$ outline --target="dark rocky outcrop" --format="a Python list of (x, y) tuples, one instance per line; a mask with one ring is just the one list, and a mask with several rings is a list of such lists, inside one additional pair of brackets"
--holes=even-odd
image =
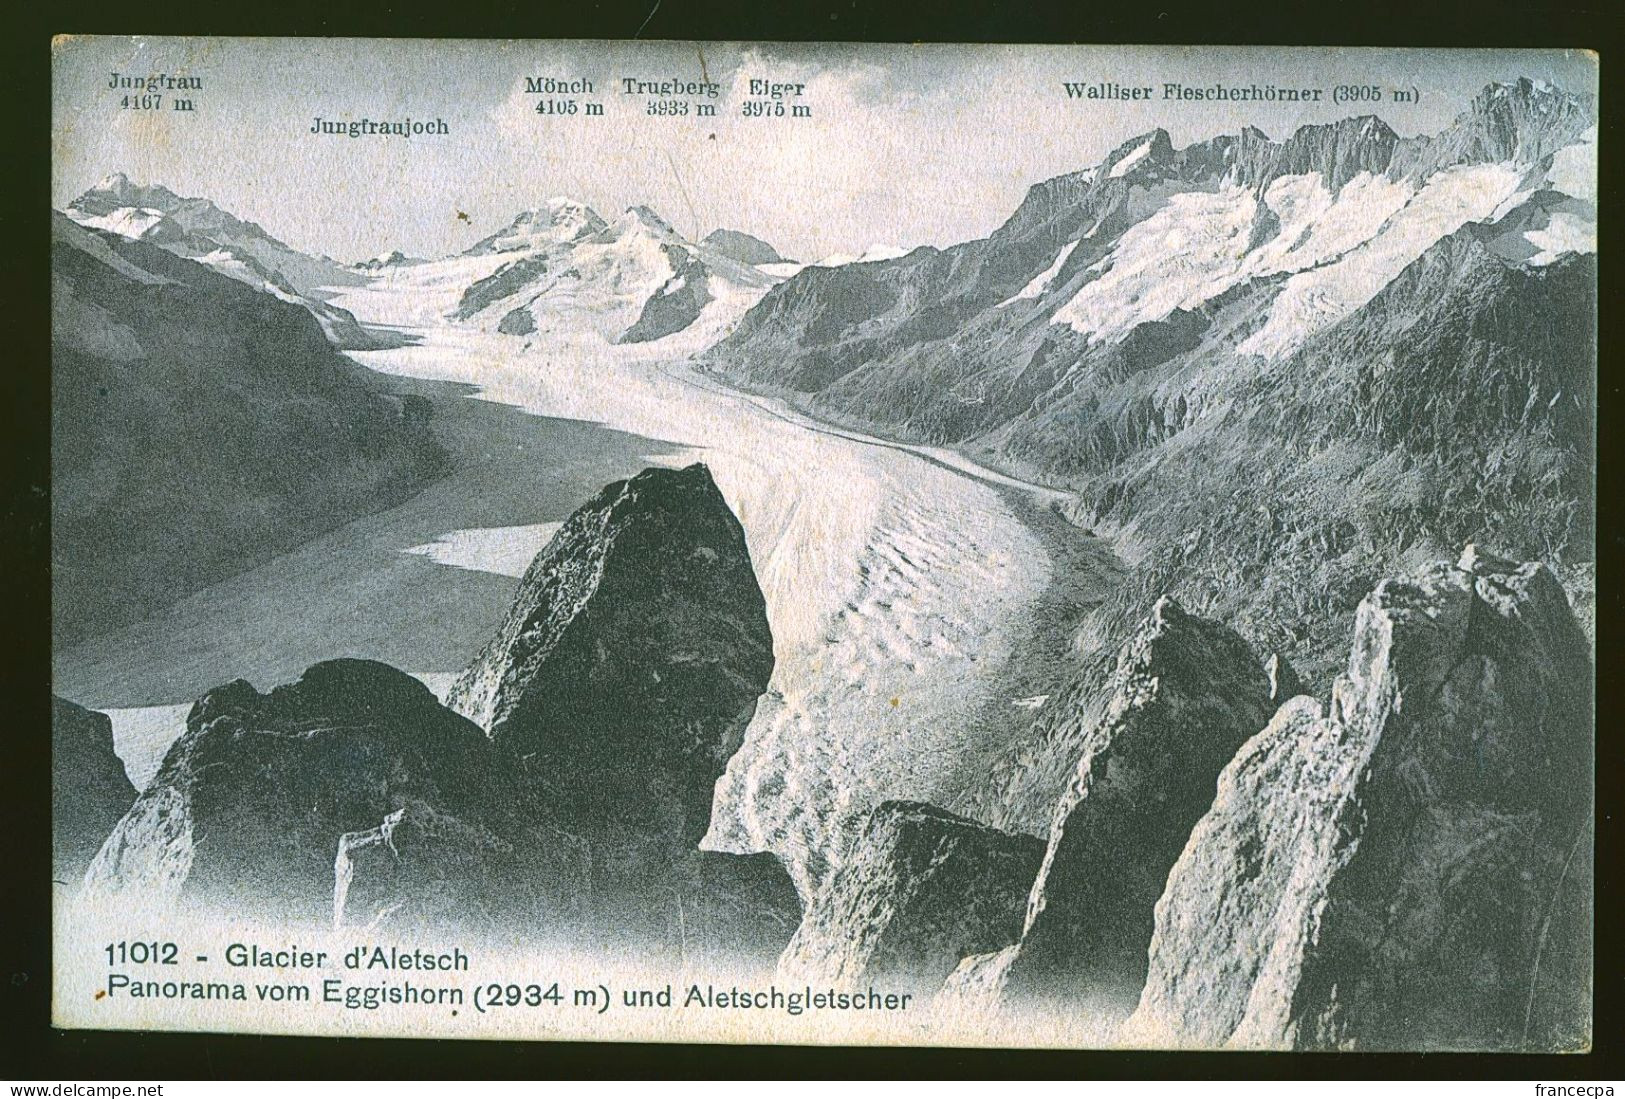
[(111, 724), (107, 716), (53, 696), (52, 727), (52, 792), (53, 878), (62, 884), (76, 887), (93, 857), (138, 796), (114, 747)]
[(1271, 702), (1278, 705), (1305, 692), (1305, 686), (1301, 678), (1286, 658), (1278, 653), (1274, 653), (1265, 661), (1264, 670), (1269, 683), (1270, 691), (1269, 697)]
[(1195, 823), (1211, 805), (1217, 776), (1239, 747), (1268, 719), (1270, 684), (1250, 649), (1232, 630), (1187, 613), (1171, 599), (1163, 598), (1118, 655), (1114, 673), (1096, 694), (1083, 700), (1076, 720), (1081, 751), (1073, 780), (1056, 807), (1044, 862), (1033, 887), (1019, 944), (979, 978), (1007, 1004), (1043, 1007), (1066, 1003), (1085, 993), (1105, 1012), (1129, 1013), (1143, 984), (1154, 904)]
[(1139, 1040), (1159, 1043), (1280, 1047), (1578, 1050), (1590, 1043), (1592, 668), (1590, 650), (1555, 579), (1542, 565), (1505, 561), (1470, 547), (1457, 566), (1441, 563), (1404, 579), (1383, 581), (1360, 605), (1347, 671), (1335, 684), (1328, 712), (1308, 696), (1289, 701), (1226, 769), (1211, 810), (1196, 827), (1158, 905), (1147, 985), (1129, 1030)]
[(1002, 832), (923, 803), (890, 800), (874, 808), (843, 864), (818, 893), (780, 961), (780, 977), (839, 987), (876, 985), (924, 994), (936, 989), (964, 955), (994, 948), (1014, 939), (1020, 932), (1027, 896), (1043, 856), (1043, 842), (1035, 837)]
[(550, 253), (528, 255), (498, 267), (495, 271), (471, 284), (464, 292), (451, 315), (457, 320), (465, 320), (524, 289), (558, 262)]
[[(396, 930), (406, 927), (489, 930), (512, 925), (514, 916), (534, 918), (544, 912), (546, 892), (532, 874), (538, 862), (551, 862), (555, 886), (567, 861), (536, 847), (521, 851), (483, 822), (446, 813), (423, 801), (415, 800), (387, 814), (377, 826), (339, 836), (331, 876), (333, 925)], [(570, 908), (562, 898), (550, 911), (563, 916)], [(513, 791), (493, 790), (494, 796), (511, 797)]]
[(527, 307), (518, 307), (505, 314), (498, 325), (498, 331), (503, 334), (512, 335), (529, 335), (535, 331), (536, 325), (534, 316)]
[[(329, 922), (334, 916), (335, 864), (370, 859), (361, 885), (351, 882), (339, 912), (352, 923), (368, 898), (388, 893), (368, 849), (417, 860), (420, 851), (460, 889), (474, 876), (474, 867), (455, 868), (471, 847), (480, 851), (492, 889), (523, 889), (525, 879), (498, 838), (527, 835), (535, 823), (514, 797), (509, 768), (477, 725), (441, 706), (422, 683), (386, 665), (362, 660), (336, 660), (312, 666), (297, 682), (262, 694), (242, 680), (211, 690), (192, 707), (185, 732), (170, 749), (160, 770), (109, 838), (85, 879), (100, 893), (140, 895), (145, 903), (182, 907), (229, 905), (275, 921)], [(426, 879), (419, 865), (394, 872), (412, 878), (412, 888), (399, 891), (429, 911), (442, 902), (479, 905), (478, 897), (416, 895)]]
[(710, 233), (700, 242), (702, 246), (744, 264), (751, 265), (775, 264), (787, 262), (772, 245), (750, 234), (741, 231), (726, 229), (717, 229)]
[(448, 704), (484, 727), (498, 748), (525, 763), (526, 773), (564, 825), (607, 854), (604, 870), (631, 879), (662, 868), (676, 848), (692, 850), (708, 828), (714, 785), (737, 747), (775, 664), (764, 600), (753, 572), (742, 529), (702, 464), (679, 470), (654, 468), (610, 485), (570, 517), (527, 570), (507, 619), (448, 694)]
[(659, 885), (670, 900), (665, 907), (665, 923), (646, 937), (674, 946), (684, 961), (705, 960), (732, 966), (747, 965), (764, 972), (785, 948), (801, 920), (802, 906), (794, 884), (782, 863), (771, 853), (740, 854), (698, 850), (680, 859)]

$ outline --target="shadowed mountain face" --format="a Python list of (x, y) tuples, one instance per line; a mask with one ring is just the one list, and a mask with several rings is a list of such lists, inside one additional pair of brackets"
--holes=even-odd
[[(692, 848), (709, 826), (714, 786), (738, 746), (774, 666), (771, 633), (741, 527), (702, 464), (679, 470), (653, 468), (607, 487), (570, 518), (527, 570), (507, 619), (447, 695), (449, 705), (480, 723), (497, 743), (524, 760), (583, 835), (604, 835), (606, 843), (651, 832), (673, 835)], [(632, 842), (621, 862), (658, 865), (661, 852)]]
[(145, 617), (178, 597), (272, 557), (325, 530), (404, 499), (439, 472), (443, 457), (420, 403), (387, 397), (374, 375), (335, 351), (307, 310), (148, 244), (86, 229), (57, 214), (53, 220), (53, 638), (57, 646)]
[[(715, 233), (699, 244), (685, 239), (654, 211), (635, 205), (611, 223), (583, 204), (556, 197), (539, 208), (522, 212), (504, 229), (473, 246), (465, 255), (509, 257), (469, 285), (451, 316), (458, 321), (493, 322), (500, 333), (523, 336), (542, 331), (592, 331), (615, 343), (640, 343), (658, 340), (692, 328), (706, 316), (712, 320), (701, 329), (708, 333), (738, 315), (778, 279), (753, 265), (779, 261), (776, 253), (765, 244), (743, 234), (720, 237)], [(740, 258), (768, 255), (772, 260)]]
[(1115, 536), (1133, 574), (1094, 632), (1120, 639), (1147, 604), (1165, 591), (1236, 626), (1260, 650), (1286, 653), (1304, 672), (1323, 677), (1335, 666), (1343, 617), (1387, 569), (1488, 534), (1516, 552), (1562, 561), (1589, 559), (1593, 539), (1590, 466), (1595, 297), (1595, 118), (1592, 103), (1535, 81), (1489, 86), (1450, 128), (1432, 137), (1400, 138), (1374, 117), (1306, 127), (1279, 141), (1252, 128), (1176, 150), (1163, 130), (1126, 142), (1095, 167), (1037, 184), (1008, 221), (986, 239), (866, 264), (804, 270), (769, 292), (707, 356), (710, 367), (735, 382), (786, 396), (824, 418), (961, 449), (981, 460), (1079, 491), (1079, 522)]
[(87, 887), (153, 906), (189, 908), (236, 905), (265, 919), (326, 924), (349, 906), (364, 907), (367, 886), (336, 892), (335, 858), (354, 860), (370, 829), (402, 832), (394, 850), (417, 855), (431, 847), (446, 856), (416, 870), (423, 889), (413, 900), (413, 916), (440, 911), (439, 885), (459, 895), (461, 912), (486, 913), (501, 893), (504, 871), (519, 908), (536, 903), (511, 841), (536, 823), (519, 803), (491, 795), (502, 787), (504, 764), (478, 726), (443, 708), (423, 684), (385, 664), (344, 659), (314, 665), (297, 681), (262, 694), (242, 680), (214, 689), (193, 705), (183, 737), (172, 746), (160, 771), (106, 842), (87, 878)]
[(889, 801), (874, 807), (842, 866), (814, 898), (801, 925), (779, 962), (779, 978), (852, 989), (874, 984), (930, 996), (965, 955), (1001, 947), (1019, 934), (1027, 896), (1043, 857), (1043, 844), (1036, 837), (1002, 832), (924, 803)]
[(1187, 613), (1174, 601), (1164, 597), (1111, 660), (1092, 661), (1055, 701), (1026, 737), (1013, 740), (1007, 752), (992, 764), (989, 785), (1000, 803), (1015, 806), (1043, 797), (1050, 805), (1047, 849), (1031, 883), (1022, 927), (992, 952), (967, 961), (951, 980), (953, 997), (1014, 1008), (1061, 1011), (1087, 997), (1095, 1010), (1121, 1019), (1130, 1013), (1144, 980), (1153, 908), (1194, 824), (1211, 803), (1215, 779), (1240, 746), (1265, 723), (1271, 711), (1271, 680), (1242, 639), (1222, 625)]
[(719, 229), (707, 234), (700, 244), (742, 263), (752, 265), (775, 264), (787, 262), (772, 245), (745, 232), (727, 229)]

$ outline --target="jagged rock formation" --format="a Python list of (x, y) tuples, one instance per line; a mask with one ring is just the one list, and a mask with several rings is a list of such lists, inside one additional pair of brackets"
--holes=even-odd
[(1005, 833), (920, 802), (887, 801), (874, 808), (846, 860), (820, 891), (779, 962), (781, 979), (842, 987), (876, 985), (924, 994), (936, 989), (964, 955), (997, 947), (1019, 935), (1028, 892), (1043, 857), (1043, 843), (1035, 837)]
[(198, 702), (155, 779), (108, 837), (86, 879), (101, 896), (135, 896), (156, 907), (232, 908), (266, 920), (513, 934), (516, 928), (569, 940), (576, 948), (663, 947), (682, 957), (768, 965), (788, 941), (801, 914), (796, 890), (775, 856), (701, 852), (715, 782), (737, 745), (773, 665), (771, 635), (740, 527), (702, 465), (682, 470), (654, 469), (608, 487), (567, 522), (529, 570), (504, 627), (455, 688), (456, 701), (486, 728), (438, 702), (421, 682), (376, 661), (338, 660), (312, 666), (298, 682), (262, 694), (242, 680), (213, 690)]
[[(662, 865), (672, 841), (693, 848), (708, 828), (714, 785), (740, 741), (774, 665), (771, 634), (741, 527), (701, 463), (681, 470), (653, 468), (607, 487), (570, 517), (525, 573), (511, 613), (448, 694), (448, 704), (485, 728), (497, 746), (526, 763), (529, 775), (563, 819), (598, 844), (619, 850), (628, 876)], [(645, 847), (649, 837), (663, 837), (654, 849)]]
[(1012, 1005), (1059, 1006), (1086, 993), (1102, 1012), (1128, 1013), (1143, 984), (1154, 905), (1193, 825), (1211, 805), (1216, 778), (1240, 745), (1268, 719), (1270, 684), (1250, 649), (1232, 630), (1189, 614), (1165, 596), (1118, 654), (1111, 677), (1090, 695), (1077, 697), (1069, 725), (1080, 754), (1072, 781), (1055, 808), (1044, 862), (1031, 891), (1019, 945), (995, 960), (973, 963), (958, 980), (976, 979)]
[(91, 860), (138, 795), (115, 751), (111, 723), (107, 716), (53, 695), (52, 728), (52, 793), (53, 879), (76, 888)]
[(1096, 166), (1037, 184), (1007, 222), (986, 238), (871, 263), (804, 270), (768, 292), (706, 356), (709, 367), (737, 383), (785, 397), (824, 418), (900, 438), (956, 447), (982, 462), (1079, 493), (1078, 523), (1118, 539), (1132, 574), (1091, 625), (1095, 635), (1123, 637), (1147, 602), (1165, 592), (1237, 629), (1262, 652), (1279, 651), (1312, 678), (1328, 680), (1341, 659), (1348, 614), (1390, 568), (1492, 532), (1516, 552), (1567, 563), (1592, 557), (1595, 267), (1595, 109), (1593, 100), (1528, 80), (1488, 87), (1447, 130), (1405, 139), (1371, 116), (1312, 125), (1275, 140), (1252, 128), (1178, 148), (1162, 130), (1123, 143)]
[(726, 229), (718, 229), (705, 236), (700, 244), (741, 263), (754, 266), (787, 262), (772, 245), (750, 234), (741, 231)]
[(688, 241), (649, 207), (634, 205), (610, 223), (579, 202), (556, 197), (544, 208), (521, 213), (509, 226), (474, 246), (466, 255), (500, 255), (504, 262), (470, 285), (451, 314), (454, 320), (488, 323), (487, 310), (501, 333), (521, 336), (552, 330), (592, 331), (612, 342), (637, 343), (662, 339), (693, 327), (704, 315), (712, 319), (699, 327), (705, 333), (742, 312), (778, 278), (707, 244)]
[[(161, 769), (108, 839), (87, 874), (86, 885), (102, 894), (139, 896), (141, 903), (185, 908), (228, 905), (274, 921), (327, 923), (334, 915), (336, 861), (353, 863), (369, 848), (395, 858), (427, 852), (437, 871), (449, 870), (457, 895), (445, 898), (422, 891), (429, 879), (410, 867), (397, 873), (413, 883), (372, 909), (366, 923), (388, 904), (407, 896), (430, 912), (441, 902), (476, 907), (506, 890), (523, 891), (527, 879), (504, 847), (489, 837), (523, 835), (535, 824), (512, 796), (511, 771), (478, 727), (442, 706), (422, 683), (386, 665), (363, 660), (336, 660), (312, 666), (297, 682), (262, 694), (241, 679), (205, 694), (188, 713), (186, 733), (172, 746)], [(337, 907), (349, 923), (384, 886), (377, 865), (370, 865), (359, 886), (348, 876)], [(462, 892), (484, 877), (487, 895)], [(466, 864), (469, 851), (480, 850), (484, 866)]]
[(1544, 566), (1503, 560), (1470, 548), (1457, 566), (1439, 563), (1403, 580), (1385, 580), (1360, 604), (1347, 671), (1335, 684), (1329, 711), (1307, 696), (1289, 701), (1224, 771), (1213, 807), (1194, 830), (1157, 906), (1148, 980), (1128, 1033), (1143, 1041), (1182, 1044), (1317, 1048), (1576, 1050), (1589, 1043), (1593, 714), (1591, 654), (1558, 583)]
[(425, 417), (388, 393), (379, 377), (334, 350), (308, 311), (153, 245), (85, 228), (57, 213), (52, 221), (52, 637), (58, 648), (149, 615), (184, 595), (249, 568), (339, 525), (406, 499), (443, 470), (445, 455)]

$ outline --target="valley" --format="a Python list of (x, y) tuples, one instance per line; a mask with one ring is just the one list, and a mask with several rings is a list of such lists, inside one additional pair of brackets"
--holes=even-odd
[(56, 692), (111, 714), (116, 744), (137, 783), (151, 775), (198, 694), (239, 676), (262, 686), (291, 679), (312, 662), (345, 656), (378, 659), (411, 671), (438, 690), (465, 664), (511, 600), (517, 573), (559, 521), (604, 483), (651, 464), (707, 463), (742, 523), (767, 601), (779, 666), (741, 748), (719, 786), (710, 845), (729, 851), (776, 850), (805, 890), (825, 874), (835, 832), (846, 813), (887, 797), (952, 798), (970, 782), (984, 742), (1024, 716), (1023, 701), (1042, 694), (1073, 661), (1067, 638), (1079, 607), (1103, 599), (1112, 560), (1054, 511), (1062, 495), (978, 468), (950, 453), (911, 448), (820, 425), (769, 399), (735, 393), (694, 372), (685, 362), (690, 334), (648, 344), (615, 345), (590, 333), (533, 335), (528, 341), (442, 320), (467, 280), (468, 259), (398, 268), (332, 299), (369, 326), (412, 338), (410, 346), (351, 354), (405, 393), (427, 397), (452, 469), (416, 496), (186, 598), (158, 615), (55, 653)]

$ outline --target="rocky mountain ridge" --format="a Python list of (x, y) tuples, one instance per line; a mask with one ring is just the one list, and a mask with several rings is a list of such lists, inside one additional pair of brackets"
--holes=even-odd
[[(1383, 573), (1485, 536), (1557, 564), (1590, 559), (1592, 525), (1589, 480), (1595, 253), (1595, 104), (1533, 80), (1487, 87), (1449, 128), (1430, 137), (1400, 137), (1374, 117), (1304, 127), (1280, 141), (1251, 128), (1177, 149), (1160, 129), (1125, 142), (1095, 167), (1041, 182), (988, 238), (863, 265), (805, 269), (769, 292), (703, 360), (728, 382), (782, 397), (824, 419), (896, 438), (954, 447), (986, 465), (1076, 492), (1075, 520), (1112, 540), (1132, 571), (1129, 585), (1085, 632), (1110, 646), (1160, 593), (1232, 623), (1251, 641), (1320, 677), (1336, 666), (1342, 617)], [(1465, 379), (1488, 361), (1493, 383), (1439, 387), (1444, 372)], [(1378, 422), (1352, 394), (1376, 392), (1392, 410)]]
[(79, 196), (64, 209), (67, 215), (84, 226), (152, 244), (183, 257), (204, 263), (237, 280), (309, 310), (335, 347), (348, 350), (368, 350), (401, 345), (397, 336), (363, 327), (351, 313), (326, 301), (326, 290), (361, 283), (358, 272), (324, 256), (311, 256), (293, 249), (253, 222), (242, 220), (206, 199), (182, 197), (160, 184), (135, 184), (123, 173), (114, 173)]
[[(1002, 852), (1024, 840), (919, 804), (878, 809), (857, 850), (815, 899), (780, 963), (782, 973), (851, 983), (884, 971), (907, 983), (941, 979), (933, 1015), (989, 1026), (1048, 1027), (1082, 1014), (1128, 1045), (1290, 1049), (1579, 1050), (1590, 1041), (1592, 655), (1567, 598), (1547, 568), (1468, 547), (1457, 563), (1438, 562), (1380, 583), (1361, 604), (1347, 666), (1324, 701), (1306, 693), (1282, 698), (1292, 679), (1275, 659), (1275, 684), (1236, 635), (1162, 600), (1121, 651), (1117, 675), (1088, 679), (1069, 704), (1087, 728), (1074, 780), (1058, 796), (1042, 864), (1011, 863)], [(942, 949), (977, 938), (993, 944), (964, 956), (943, 980)], [(1031, 873), (1030, 897), (1018, 922), (1008, 900)]]
[(1384, 581), (1361, 604), (1346, 672), (1333, 684), (1329, 706), (1308, 696), (1290, 700), (1224, 771), (1213, 806), (1192, 833), (1157, 905), (1150, 971), (1130, 1032), (1159, 1043), (1314, 1048), (1580, 1049), (1590, 1040), (1592, 708), (1591, 653), (1559, 584), (1541, 564), (1512, 562), (1469, 546), (1458, 564), (1437, 563), (1411, 576)]

